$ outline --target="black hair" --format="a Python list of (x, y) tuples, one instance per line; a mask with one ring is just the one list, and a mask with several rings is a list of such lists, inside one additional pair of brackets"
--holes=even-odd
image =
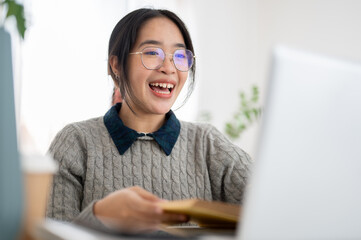
[[(165, 17), (172, 21), (179, 29), (184, 39), (186, 48), (195, 53), (190, 35), (183, 21), (174, 13), (168, 10), (159, 9), (141, 8), (129, 13), (117, 23), (113, 30), (109, 41), (108, 56), (108, 72), (112, 77), (114, 82), (119, 88), (122, 98), (129, 96), (133, 101), (137, 101), (130, 86), (127, 69), (128, 59), (129, 54), (137, 39), (139, 29), (141, 28), (146, 21), (158, 17)], [(193, 91), (194, 87), (195, 69), (195, 62), (189, 71), (188, 78), (188, 92), (186, 97), (181, 106), (185, 103)], [(119, 77), (117, 78), (112, 69), (110, 63), (110, 61), (112, 54), (118, 58), (118, 65)], [(130, 107), (127, 101), (125, 101), (128, 105)]]

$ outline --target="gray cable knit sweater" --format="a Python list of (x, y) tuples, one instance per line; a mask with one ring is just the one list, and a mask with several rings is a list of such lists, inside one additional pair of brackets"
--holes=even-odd
[(104, 123), (103, 116), (85, 121), (67, 125), (63, 130), (58, 133), (51, 145), (49, 151), (59, 165), (59, 170), (54, 178), (47, 209), (47, 217), (68, 221), (86, 221), (96, 225), (101, 223), (93, 214), (93, 206), (96, 201), (117, 190), (137, 185), (162, 198), (170, 200), (197, 198), (208, 200), (216, 200), (240, 204), (249, 173), (250, 157), (238, 147), (234, 145), (215, 128), (208, 124), (199, 124), (180, 121), (181, 127), (179, 136), (170, 155), (166, 155), (153, 138), (147, 136), (139, 137), (124, 154), (120, 155)]

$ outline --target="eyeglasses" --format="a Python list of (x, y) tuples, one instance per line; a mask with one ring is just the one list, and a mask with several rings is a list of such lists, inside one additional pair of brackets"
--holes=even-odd
[(145, 68), (151, 70), (155, 70), (161, 68), (165, 60), (165, 56), (168, 55), (172, 56), (172, 60), (177, 70), (184, 72), (187, 72), (192, 66), (194, 62), (195, 57), (191, 51), (187, 49), (179, 49), (175, 50), (173, 54), (165, 54), (163, 50), (160, 48), (150, 47), (146, 47), (140, 52), (128, 53), (132, 55), (138, 54), (142, 55), (141, 56), (142, 63)]

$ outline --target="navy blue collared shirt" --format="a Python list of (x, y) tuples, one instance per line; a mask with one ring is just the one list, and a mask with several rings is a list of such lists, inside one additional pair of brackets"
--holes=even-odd
[(163, 150), (167, 156), (170, 155), (173, 148), (178, 138), (180, 131), (180, 123), (171, 109), (166, 115), (166, 120), (164, 124), (160, 129), (155, 132), (151, 133), (139, 133), (136, 131), (125, 126), (120, 118), (118, 113), (120, 111), (122, 104), (118, 103), (111, 107), (109, 111), (105, 114), (104, 118), (104, 122), (107, 129), (110, 135), (118, 150), (120, 155), (123, 155), (139, 137), (144, 136), (149, 136), (153, 138), (159, 145)]

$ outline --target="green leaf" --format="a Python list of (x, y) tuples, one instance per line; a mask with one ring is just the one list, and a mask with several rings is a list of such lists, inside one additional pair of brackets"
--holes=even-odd
[(259, 115), (259, 110), (255, 108), (253, 109), (252, 110), (252, 111), (256, 119)]
[(259, 95), (259, 91), (258, 87), (254, 85), (252, 88), (253, 94), (258, 96)]
[(259, 91), (257, 86), (253, 86), (252, 91), (253, 89), (252, 100), (251, 98), (252, 102), (257, 102), (259, 98)]
[(8, 6), (8, 10), (6, 14), (6, 18), (13, 16), (14, 16), (16, 20), (17, 26), (18, 31), (22, 39), (24, 39), (26, 28), (26, 21), (24, 15), (24, 9), (23, 5), (17, 3), (13, 0), (5, 0), (4, 3), (5, 4)]
[(242, 108), (246, 108), (248, 104), (244, 94), (243, 93), (243, 98), (241, 98), (241, 106)]
[(236, 138), (236, 135), (235, 130), (232, 124), (231, 123), (227, 123), (226, 125), (226, 129), (225, 130), (227, 134), (230, 138)]
[(25, 36), (26, 26), (26, 21), (23, 14), (23, 6), (22, 8), (22, 15), (18, 15), (16, 16), (17, 24), (18, 31), (20, 35), (22, 38), (23, 40)]
[(245, 93), (243, 92), (240, 93), (240, 98), (242, 103), (246, 101)]
[(246, 129), (246, 125), (244, 124), (240, 124), (238, 127), (238, 131), (239, 133), (245, 130)]
[(246, 110), (242, 113), (244, 113), (244, 115), (248, 121), (251, 121), (250, 111), (248, 110)]

